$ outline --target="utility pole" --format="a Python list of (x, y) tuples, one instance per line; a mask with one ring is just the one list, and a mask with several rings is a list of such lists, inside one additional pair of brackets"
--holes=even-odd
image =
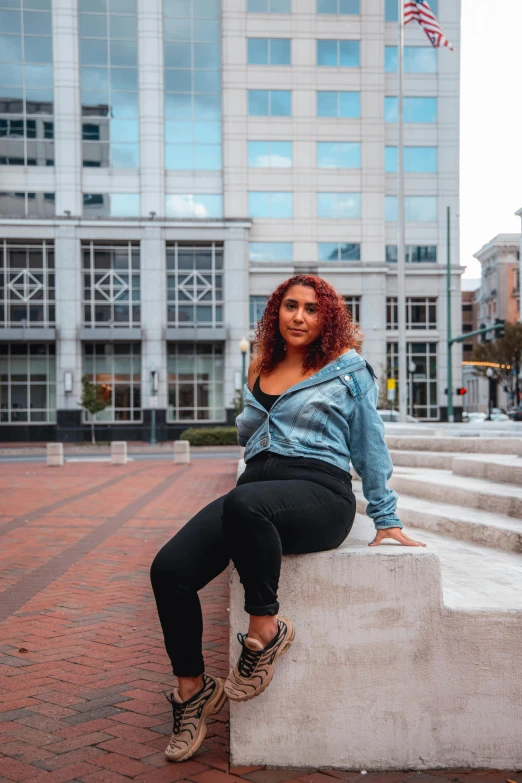
[(404, 0), (398, 0), (398, 119), (397, 170), (397, 267), (398, 339), (398, 374), (399, 396), (399, 420), (406, 423), (408, 389), (406, 326), (405, 262), (405, 223), (404, 204), (405, 200), (404, 187), (404, 110), (403, 106), (404, 86)]
[(448, 422), (454, 423), (453, 398), (452, 360), (452, 333), (451, 310), (451, 255), (450, 232), (450, 208), (448, 205), (447, 210), (447, 385), (448, 395), (447, 408)]

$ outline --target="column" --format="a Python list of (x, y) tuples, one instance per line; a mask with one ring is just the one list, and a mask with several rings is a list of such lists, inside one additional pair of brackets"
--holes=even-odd
[(151, 405), (151, 371), (158, 372), (159, 386), (156, 415), (158, 440), (166, 420), (166, 412), (168, 401), (167, 369), (165, 333), (166, 325), (166, 262), (165, 243), (162, 229), (152, 223), (143, 230), (140, 253), (141, 285), (142, 360), (142, 404), (145, 428), (144, 437), (147, 437), (146, 426), (150, 423)]
[[(138, 0), (138, 51), (139, 75), (140, 138), (141, 215), (148, 216), (153, 211), (158, 216), (165, 216), (164, 136), (163, 61), (163, 27), (162, 22), (163, 0)], [(166, 284), (163, 279), (162, 288)]]
[[(233, 399), (238, 393), (234, 387), (234, 372), (241, 372), (242, 360), (239, 345), (241, 338), (249, 334), (249, 274), (247, 248), (247, 234), (245, 229), (239, 228), (230, 228), (227, 232), (224, 249), (224, 286), (225, 320), (227, 327), (227, 340), (225, 354), (224, 401), (226, 411), (231, 411), (233, 407)], [(233, 420), (234, 414), (229, 412), (228, 416)], [(247, 354), (247, 368), (250, 359)]]
[(363, 274), (363, 292), (361, 300), (361, 316), (360, 320), (364, 338), (363, 347), (363, 356), (372, 366), (378, 378), (378, 382), (381, 389), (386, 386), (386, 344), (387, 340), (386, 323), (386, 276), (382, 273)]
[(53, 0), (53, 61), (54, 83), (54, 133), (56, 192), (56, 215), (61, 216), (67, 211), (76, 216), (81, 216), (83, 207), (81, 189), (82, 158), (81, 149), (81, 114), (80, 91), (78, 22), (78, 7), (77, 0)]

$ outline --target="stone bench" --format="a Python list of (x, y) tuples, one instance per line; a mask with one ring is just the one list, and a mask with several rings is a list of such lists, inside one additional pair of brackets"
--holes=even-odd
[[(439, 558), (425, 549), (405, 548), (392, 544), (369, 549), (373, 526), (370, 521), (358, 516), (350, 536), (339, 549), (310, 555), (284, 557), (279, 592), (282, 616), (288, 615), (296, 626), (296, 639), (288, 653), (278, 661), (272, 683), (263, 694), (248, 703), (230, 703), (230, 741), (232, 765), (264, 765), (282, 767), (393, 770), (457, 767), (516, 769), (522, 765), (521, 727), (522, 723), (522, 611), (451, 609), (443, 604)], [(243, 609), (243, 591), (234, 568), (231, 573), (230, 634), (231, 665), (235, 664), (239, 650), (235, 633), (247, 631), (248, 621)]]

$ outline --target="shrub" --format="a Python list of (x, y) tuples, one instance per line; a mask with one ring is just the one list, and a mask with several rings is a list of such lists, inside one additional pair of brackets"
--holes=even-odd
[(220, 427), (196, 428), (189, 428), (183, 431), (180, 436), (180, 440), (188, 440), (192, 446), (206, 446), (229, 445), (233, 445), (237, 446), (237, 431), (235, 427), (230, 427), (222, 426)]

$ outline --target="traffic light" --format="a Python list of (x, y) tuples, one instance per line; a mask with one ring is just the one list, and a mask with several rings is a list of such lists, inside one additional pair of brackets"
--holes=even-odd
[(501, 325), (501, 327), (495, 330), (494, 335), (495, 335), (495, 339), (500, 339), (504, 337), (505, 337), (505, 319), (495, 318), (495, 325)]
[(463, 387), (456, 389), (456, 393), (458, 396), (462, 396), (466, 394), (467, 392), (467, 388)]
[[(485, 343), (488, 342), (487, 335), (487, 333), (485, 332), (480, 335), (480, 339), (481, 343)], [(481, 323), (479, 328), (481, 329), (485, 329), (486, 328), (486, 324), (485, 323)]]

